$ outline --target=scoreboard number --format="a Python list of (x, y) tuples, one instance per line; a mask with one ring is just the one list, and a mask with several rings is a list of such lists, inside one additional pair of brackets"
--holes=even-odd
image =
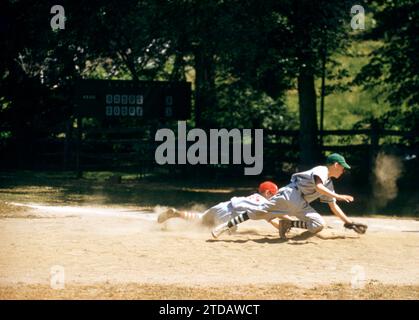
[(137, 95), (136, 98), (136, 104), (142, 105), (143, 103), (143, 96), (141, 95)]
[(83, 117), (95, 117), (99, 118), (108, 117), (125, 117), (153, 119), (170, 119), (185, 120), (190, 118), (191, 110), (191, 84), (188, 82), (164, 81), (144, 81), (110, 80), (84, 79), (76, 81), (75, 92), (75, 115)]

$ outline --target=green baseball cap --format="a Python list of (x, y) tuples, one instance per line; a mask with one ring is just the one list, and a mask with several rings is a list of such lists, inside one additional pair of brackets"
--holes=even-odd
[(334, 154), (331, 154), (327, 157), (326, 162), (328, 164), (333, 164), (337, 162), (338, 163), (344, 167), (344, 168), (349, 169), (351, 168), (346, 162), (343, 156), (337, 153), (332, 153)]

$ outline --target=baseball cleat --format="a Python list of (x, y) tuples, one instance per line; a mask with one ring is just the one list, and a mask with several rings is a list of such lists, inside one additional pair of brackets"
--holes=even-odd
[(291, 225), (291, 221), (287, 220), (281, 220), (279, 223), (279, 235), (280, 239), (287, 239), (286, 234), (290, 229), (292, 224)]
[(169, 209), (162, 213), (158, 215), (157, 221), (158, 223), (162, 223), (171, 218), (177, 217), (181, 217), (180, 216), (179, 212), (175, 209), (173, 208), (169, 208)]
[(227, 223), (224, 223), (214, 228), (211, 233), (213, 237), (214, 238), (216, 239), (217, 238), (223, 233), (229, 230)]

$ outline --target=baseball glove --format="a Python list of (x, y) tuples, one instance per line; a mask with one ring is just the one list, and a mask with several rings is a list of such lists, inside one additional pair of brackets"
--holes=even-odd
[(357, 223), (353, 222), (354, 223), (345, 223), (344, 226), (345, 228), (354, 230), (356, 232), (359, 234), (364, 234), (366, 231), (368, 227), (367, 225), (361, 223)]

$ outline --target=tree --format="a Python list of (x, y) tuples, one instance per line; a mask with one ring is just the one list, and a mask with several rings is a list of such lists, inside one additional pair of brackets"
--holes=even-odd
[(318, 161), (319, 157), (317, 137), (318, 133), (315, 82), (315, 78), (321, 74), (321, 68), (326, 46), (330, 53), (349, 44), (350, 17), (350, 1), (310, 1), (306, 0), (260, 1), (242, 1), (239, 9), (231, 10), (235, 27), (223, 34), (229, 40), (230, 46), (228, 50), (232, 73), (258, 89), (263, 91), (274, 98), (280, 97), (286, 89), (296, 86), (298, 90), (299, 102), (300, 144), (300, 161), (303, 166), (308, 166)]
[[(300, 161), (303, 166), (307, 166), (311, 165), (319, 160), (317, 133), (318, 128), (317, 123), (317, 116), (315, 82), (315, 77), (321, 74), (322, 61), (326, 45), (328, 51), (332, 52), (348, 44), (349, 18), (350, 6), (348, 1), (317, 1), (297, 0), (288, 3), (289, 9), (288, 17), (290, 24), (290, 35), (289, 39), (292, 39), (294, 45), (290, 44), (292, 55), (296, 58), (295, 63), (299, 101), (300, 133)], [(286, 10), (283, 6), (281, 10)]]
[(419, 57), (417, 53), (419, 49), (419, 2), (415, 0), (404, 0), (390, 1), (376, 0), (371, 7), (374, 11), (374, 17), (377, 25), (364, 35), (364, 38), (369, 39), (381, 40), (383, 44), (379, 48), (372, 52), (369, 64), (365, 66), (355, 80), (358, 84), (362, 84), (366, 90), (373, 88), (379, 90), (379, 98), (390, 103), (394, 108), (382, 117), (381, 121), (386, 123), (388, 127), (396, 128), (404, 130), (412, 130), (411, 141), (417, 140), (417, 124), (419, 120)]

